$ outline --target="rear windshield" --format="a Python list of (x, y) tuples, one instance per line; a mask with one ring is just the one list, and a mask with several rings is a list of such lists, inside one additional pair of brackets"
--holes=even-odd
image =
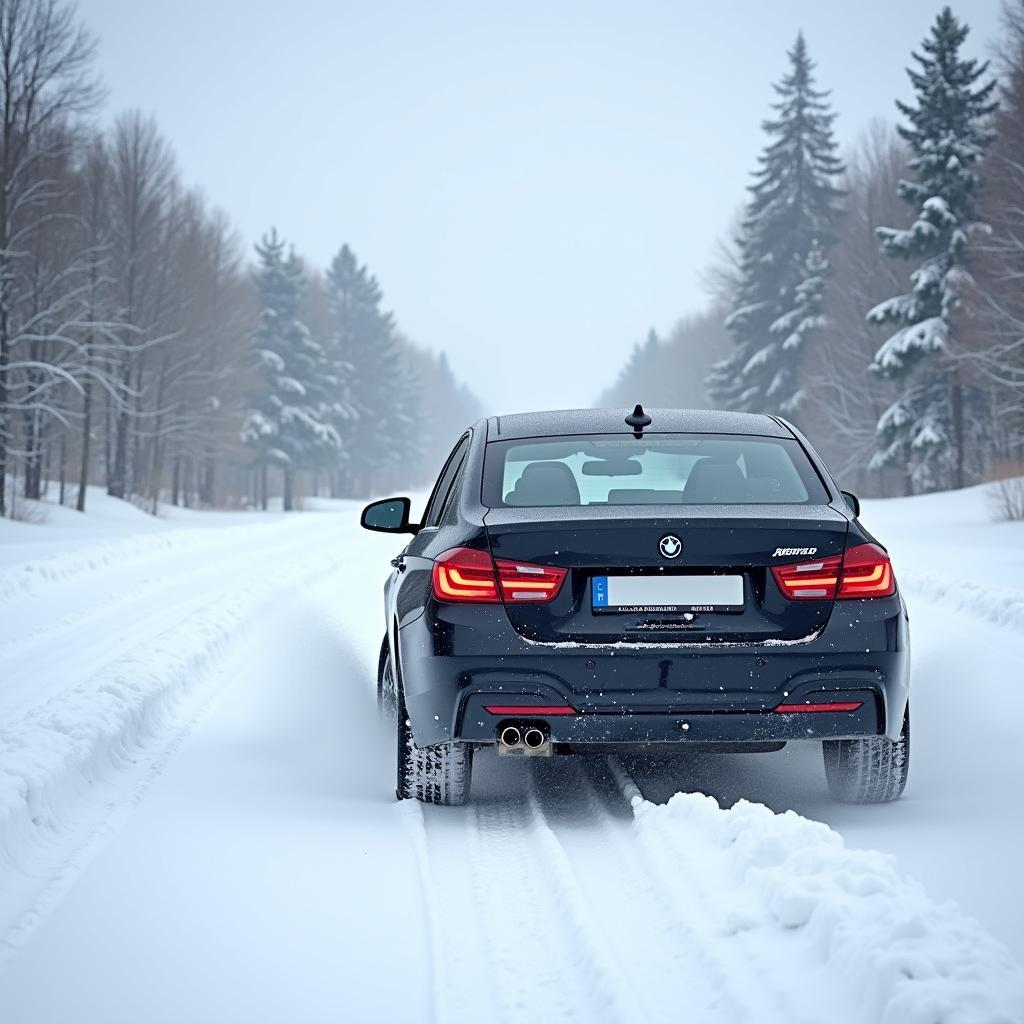
[(796, 440), (737, 435), (657, 434), (639, 440), (624, 435), (588, 435), (492, 442), (486, 446), (483, 499), (489, 507), (559, 507), (585, 505), (696, 504), (827, 504), (830, 497), (813, 466)]

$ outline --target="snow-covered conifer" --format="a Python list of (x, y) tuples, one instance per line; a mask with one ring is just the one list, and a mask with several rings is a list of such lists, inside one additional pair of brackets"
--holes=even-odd
[(360, 265), (349, 245), (342, 245), (325, 277), (330, 323), (331, 349), (347, 368), (350, 418), (345, 425), (346, 461), (350, 490), (368, 492), (381, 467), (386, 466), (393, 450), (392, 436), (402, 431), (404, 422), (412, 410), (401, 408), (401, 394), (410, 390), (399, 385), (399, 349), (393, 316), (381, 308), (382, 293), (377, 281), (365, 265)]
[(777, 116), (762, 123), (770, 141), (761, 155), (738, 241), (740, 281), (726, 325), (736, 347), (731, 355), (715, 364), (707, 382), (711, 394), (721, 404), (746, 411), (795, 413), (801, 401), (800, 363), (809, 336), (823, 324), (821, 308), (827, 266), (826, 253), (834, 238), (841, 194), (834, 182), (843, 169), (837, 156), (827, 93), (814, 88), (813, 66), (802, 33), (789, 53), (790, 70), (774, 88), (779, 98), (773, 106)]
[(340, 438), (333, 424), (325, 420), (321, 375), (324, 359), (322, 351), (299, 316), (304, 286), (304, 269), (293, 251), (286, 252), (286, 244), (273, 229), (256, 247), (259, 262), (253, 278), (261, 306), (260, 321), (253, 339), (258, 367), (258, 386), (252, 395), (241, 433), (242, 441), (254, 451), (262, 472), (261, 503), (266, 504), (265, 476), (268, 465), (280, 465), (284, 475), (284, 509), (292, 508), (295, 470), (314, 464), (322, 450), (340, 448)]
[(968, 433), (984, 429), (984, 419), (970, 413), (975, 403), (956, 366), (955, 315), (969, 277), (970, 238), (982, 228), (974, 219), (980, 181), (976, 166), (994, 137), (988, 120), (996, 108), (994, 78), (983, 83), (988, 64), (960, 57), (960, 50), (969, 30), (946, 6), (938, 16), (908, 72), (916, 95), (914, 104), (896, 104), (909, 123), (898, 128), (914, 154), (908, 164), (915, 179), (901, 181), (897, 193), (915, 208), (916, 216), (909, 228), (877, 228), (885, 254), (919, 263), (910, 276), (910, 291), (877, 304), (868, 314), (869, 322), (896, 325), (896, 331), (878, 348), (871, 369), (903, 384), (903, 391), (878, 422), (878, 448), (872, 460), (872, 467), (900, 466), (920, 489), (963, 482), (964, 447)]

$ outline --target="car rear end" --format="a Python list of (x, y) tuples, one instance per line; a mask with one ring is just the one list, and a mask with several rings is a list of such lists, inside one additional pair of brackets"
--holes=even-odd
[(787, 424), (759, 416), (755, 433), (684, 430), (508, 437), (490, 429), (482, 455), (479, 496), (481, 529), (434, 559), (429, 612), (403, 630), (403, 655), (425, 682), (414, 722), (439, 742), (495, 743), (500, 753), (529, 756), (641, 746), (668, 751), (684, 745), (767, 751), (793, 739), (898, 738), (907, 700), (908, 661), (906, 616), (886, 553), (860, 526), (809, 446)]

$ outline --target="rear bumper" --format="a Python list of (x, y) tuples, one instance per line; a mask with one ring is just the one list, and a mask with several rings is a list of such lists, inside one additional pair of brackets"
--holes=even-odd
[[(479, 743), (494, 742), (496, 733), (506, 723), (543, 723), (553, 743), (578, 746), (724, 743), (731, 745), (773, 743), (800, 739), (847, 738), (881, 733), (881, 714), (876, 693), (869, 689), (830, 693), (830, 699), (861, 703), (857, 710), (848, 712), (779, 713), (773, 712), (701, 710), (697, 712), (678, 710), (609, 713), (593, 712), (553, 716), (490, 714), (485, 705), (494, 703), (494, 695), (475, 692), (467, 696), (456, 730), (458, 739)], [(502, 694), (503, 705), (517, 703), (507, 694)]]
[[(498, 725), (516, 716), (490, 714), (486, 705), (569, 705), (576, 714), (552, 716), (523, 715), (521, 720), (544, 722), (554, 743), (577, 746), (652, 744), (676, 747), (698, 743), (752, 743), (899, 734), (909, 689), (909, 649), (905, 610), (898, 595), (890, 599), (837, 603), (825, 629), (813, 638), (787, 645), (676, 645), (634, 644), (579, 646), (529, 643), (512, 629), (501, 608), (435, 605), (398, 631), (400, 673), (416, 742), (426, 746), (455, 739), (476, 743), (494, 743)], [(775, 706), (817, 700), (861, 702), (856, 712), (777, 713)]]

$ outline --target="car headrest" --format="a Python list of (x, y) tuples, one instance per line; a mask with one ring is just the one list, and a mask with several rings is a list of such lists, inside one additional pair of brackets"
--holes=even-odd
[(565, 463), (556, 461), (531, 462), (526, 466), (514, 487), (504, 498), (506, 504), (532, 507), (541, 506), (552, 506), (581, 505), (580, 494), (577, 482), (571, 470)]
[(687, 479), (684, 489), (684, 496), (688, 503), (708, 503), (750, 500), (746, 480), (735, 461), (721, 461), (711, 458), (703, 458), (694, 465)]

